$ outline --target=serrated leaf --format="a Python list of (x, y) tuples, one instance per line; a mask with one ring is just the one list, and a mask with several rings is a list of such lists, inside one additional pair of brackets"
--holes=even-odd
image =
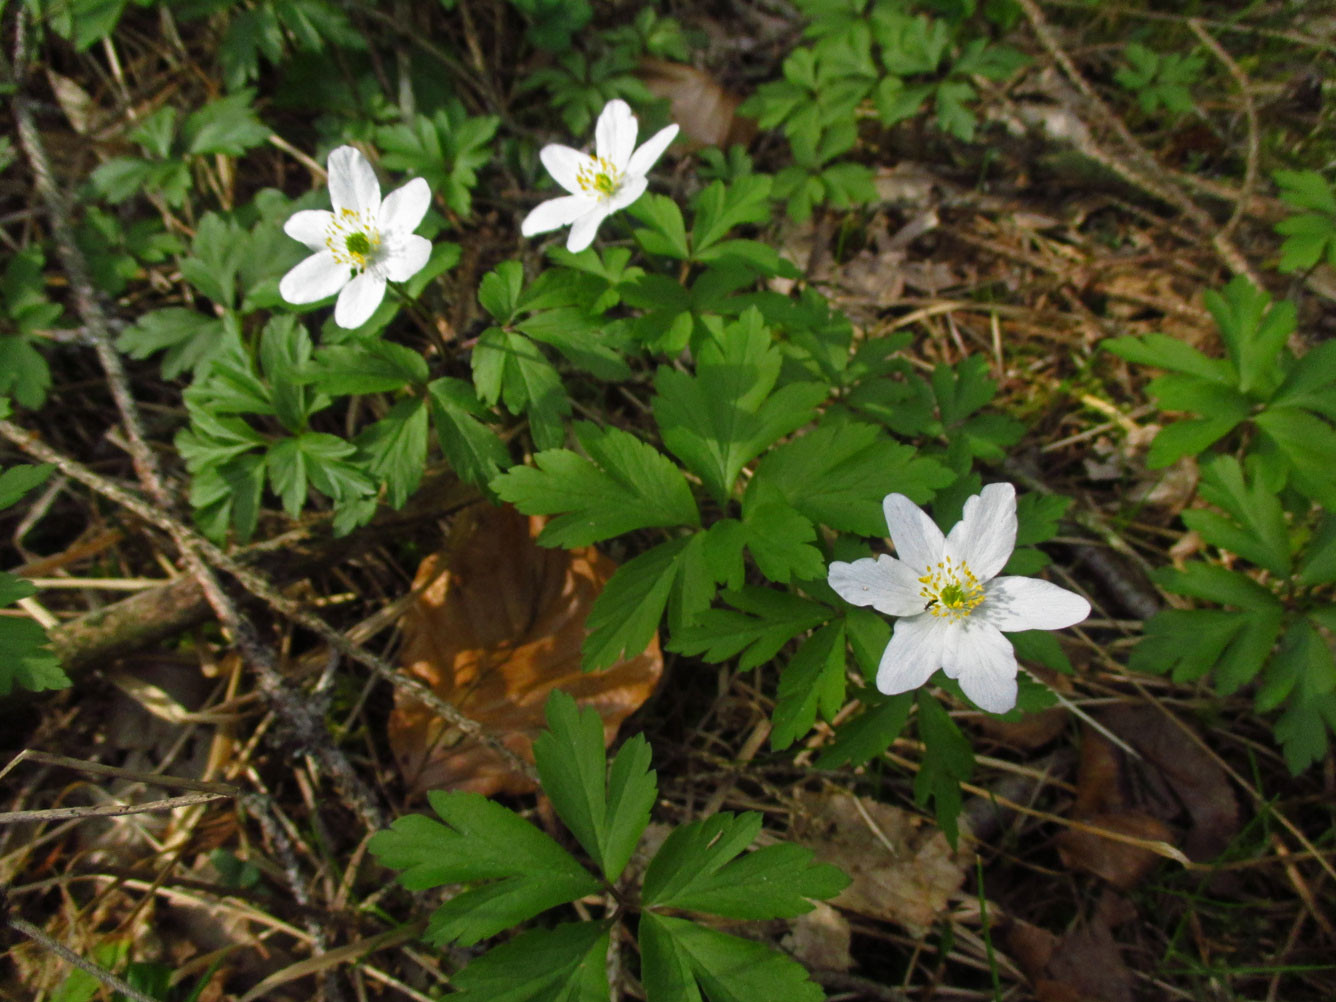
[(767, 492), (749, 492), (742, 522), (747, 534), (747, 546), (758, 568), (767, 579), (778, 584), (787, 584), (792, 580), (812, 580), (824, 577), (825, 563), (822, 552), (813, 545), (817, 537), (812, 523), (778, 496), (759, 501), (752, 500)]
[(316, 352), (313, 362), (303, 367), (300, 379), (317, 384), (323, 392), (336, 396), (396, 391), (412, 385), (426, 383), (430, 373), (427, 364), (419, 353), (401, 345), (379, 339), (369, 339), (340, 345), (324, 345)]
[(1070, 497), (1054, 494), (1049, 495), (1030, 492), (1022, 495), (1017, 500), (1017, 527), (1016, 546), (1023, 546), (1049, 541), (1057, 535), (1059, 519), (1065, 514), (1072, 501)]
[(726, 186), (717, 180), (706, 188), (696, 197), (691, 241), (693, 254), (699, 261), (701, 254), (717, 244), (734, 228), (743, 224), (762, 224), (770, 221), (771, 211), (769, 199), (772, 181), (767, 175), (746, 174)]
[(383, 418), (364, 429), (355, 441), (362, 466), (373, 476), (385, 482), (387, 500), (391, 507), (399, 509), (417, 489), (426, 466), (428, 430), (428, 408), (422, 398), (401, 400)]
[(254, 89), (243, 89), (226, 97), (215, 100), (187, 116), (180, 131), (188, 154), (213, 154), (220, 153), (238, 156), (250, 148), (264, 144), (270, 135), (270, 129), (259, 120), (252, 106), (255, 95)]
[(484, 331), (472, 353), (473, 374), (479, 397), (489, 405), (501, 401), (512, 414), (528, 414), (535, 443), (541, 450), (561, 446), (564, 436), (562, 419), (570, 413), (570, 402), (557, 372), (533, 341), (519, 332), (493, 327)]
[(1240, 392), (1265, 398), (1273, 392), (1281, 381), (1280, 358), (1286, 340), (1296, 327), (1296, 308), (1292, 302), (1283, 301), (1272, 306), (1269, 294), (1257, 288), (1244, 276), (1236, 276), (1220, 293), (1209, 289), (1204, 295), (1205, 303), (1215, 319), (1239, 379)]
[(734, 609), (710, 609), (701, 614), (693, 625), (675, 631), (667, 646), (670, 651), (690, 655), (700, 655), (713, 664), (740, 654), (739, 668), (746, 671), (772, 659), (785, 644), (804, 631), (822, 624), (831, 617), (831, 610), (826, 606), (787, 592), (748, 586), (740, 590), (725, 593), (723, 597)]
[(1247, 614), (1217, 609), (1180, 610), (1168, 609), (1158, 613), (1145, 623), (1143, 637), (1134, 648), (1129, 659), (1129, 667), (1136, 671), (1157, 674), (1171, 674), (1176, 682), (1192, 682), (1204, 676), (1219, 662), (1220, 655), (1241, 628)]
[(532, 929), (489, 951), (452, 976), (451, 983), (456, 992), (449, 997), (460, 1002), (607, 1002), (610, 996), (607, 975), (608, 929), (600, 922), (565, 923), (552, 929)]
[(0, 473), (0, 510), (10, 507), (25, 494), (43, 484), (54, 468), (52, 464), (14, 466)]
[(756, 919), (795, 916), (811, 910), (810, 898), (830, 898), (848, 885), (848, 878), (833, 865), (813, 863), (811, 851), (787, 842), (768, 846), (739, 858), (760, 832), (762, 815), (752, 811), (738, 816), (725, 812), (676, 828), (667, 838), (645, 871), (641, 900), (646, 908), (667, 907), (707, 912), (727, 917)]
[[(888, 698), (877, 696), (871, 705), (866, 705), (863, 713), (840, 726), (833, 741), (825, 749), (815, 763), (816, 769), (836, 769), (846, 765), (856, 768), (881, 755), (901, 734), (914, 704), (914, 693), (906, 692)], [(870, 697), (863, 696), (865, 705)]]
[(783, 361), (754, 306), (724, 330), (724, 347), (711, 342), (700, 350), (695, 377), (664, 365), (656, 374), (654, 412), (665, 445), (703, 480), (717, 502), (725, 503), (743, 466), (776, 440), (810, 420), (816, 404), (826, 397), (826, 386), (814, 383), (793, 383), (772, 392)]
[(769, 451), (758, 464), (751, 485), (766, 484), (783, 496), (793, 508), (815, 523), (864, 536), (883, 536), (887, 530), (881, 503), (887, 494), (899, 491), (921, 505), (931, 499), (936, 488), (945, 486), (952, 478), (952, 473), (935, 460), (919, 457), (912, 447), (895, 442), (874, 425), (826, 418), (816, 428)]
[(1199, 454), (1234, 429), (1242, 420), (1244, 413), (1233, 415), (1177, 421), (1162, 428), (1155, 437), (1147, 454), (1147, 466), (1152, 469), (1159, 469), (1169, 465), (1186, 456)]
[(1305, 549), (1304, 557), (1298, 568), (1297, 582), (1307, 587), (1336, 581), (1336, 514), (1327, 513)]
[(573, 696), (555, 689), (546, 705), (548, 729), (534, 741), (534, 755), (542, 786), (559, 816), (598, 865), (608, 881), (615, 882), (620, 876), (646, 827), (657, 792), (656, 775), (649, 768), (651, 752), (642, 735), (635, 735), (622, 746), (608, 771), (602, 719), (593, 708), (579, 710)]
[(1275, 730), (1276, 740), (1281, 743), (1286, 763), (1292, 774), (1297, 775), (1313, 764), (1326, 760), (1328, 748), (1328, 732), (1336, 727), (1336, 698), (1330, 695), (1317, 698), (1309, 703), (1291, 703), (1276, 721)]
[(1286, 407), (1269, 407), (1256, 416), (1255, 423), (1288, 461), (1291, 467), (1290, 481), (1297, 489), (1330, 510), (1336, 510), (1336, 477), (1331, 476), (1336, 467), (1336, 428), (1307, 411)]
[(916, 695), (919, 735), (924, 744), (924, 754), (914, 785), (915, 802), (922, 806), (933, 800), (936, 820), (952, 847), (956, 846), (959, 834), (958, 821), (962, 806), (960, 783), (970, 777), (974, 766), (974, 757), (971, 745), (938, 701), (925, 689), (920, 689)]
[(829, 722), (843, 706), (845, 689), (845, 640), (843, 623), (837, 622), (822, 627), (803, 643), (781, 672), (772, 721), (771, 745), (776, 751), (788, 748), (794, 741), (808, 733), (814, 725), (818, 712)]
[[(72, 683), (63, 670), (59, 658), (51, 651), (46, 630), (36, 621), (27, 618), (0, 616), (0, 696), (8, 695), (15, 686), (34, 691), (65, 688)], [(28, 581), (6, 572), (0, 572), (0, 608), (37, 593), (36, 588)], [(7, 474), (42, 469), (38, 467), (21, 467), (7, 471)], [(5, 487), (0, 479), (0, 490)]]
[(623, 564), (606, 583), (590, 611), (587, 621), (588, 634), (582, 647), (582, 667), (586, 672), (608, 667), (625, 657), (635, 656), (647, 647), (654, 635), (673, 589), (689, 539), (678, 538), (665, 542)]
[(523, 267), (518, 261), (505, 261), (483, 277), (479, 285), (478, 300), (498, 324), (504, 325), (512, 321), (517, 310), (524, 280)]
[(634, 230), (637, 241), (648, 253), (666, 256), (678, 260), (687, 260), (690, 256), (685, 227), (680, 208), (673, 199), (657, 194), (648, 194), (640, 198), (630, 207), (629, 212), (649, 228)]
[(1195, 510), (1182, 512), (1183, 521), (1210, 543), (1239, 555), (1283, 577), (1288, 577), (1291, 570), (1290, 545), (1283, 512), (1277, 495), (1255, 480), (1251, 485), (1245, 484), (1242, 467), (1232, 456), (1217, 456), (1202, 465), (1201, 497), (1232, 515), (1232, 521), (1214, 512)]
[(221, 318), (207, 316), (194, 310), (172, 307), (147, 313), (120, 334), (116, 342), (117, 349), (138, 360), (145, 359), (160, 351), (166, 352), (161, 362), (161, 372), (164, 379), (173, 379), (188, 369), (198, 376), (205, 370), (219, 349), (223, 326)]
[(685, 920), (647, 913), (640, 918), (639, 937), (647, 1002), (700, 1002), (702, 987), (712, 1002), (755, 1002), (759, 999), (773, 999), (788, 1002), (822, 1002), (824, 994), (800, 964), (760, 943), (728, 935)]
[(1266, 610), (1280, 607), (1278, 601), (1269, 590), (1246, 576), (1222, 567), (1200, 563), (1190, 563), (1181, 568), (1160, 568), (1153, 576), (1161, 586), (1174, 593), (1202, 599), (1224, 605), (1232, 605), (1247, 609)]
[(512, 503), (526, 514), (557, 515), (545, 527), (538, 540), (545, 546), (579, 547), (639, 528), (699, 525), (699, 514), (688, 484), (678, 467), (652, 447), (619, 428), (599, 429), (583, 421), (577, 427), (577, 435), (593, 461), (568, 450), (548, 450), (534, 456), (535, 467), (515, 467), (493, 481), (491, 486), (502, 499)]
[(427, 385), (432, 423), (441, 449), (457, 474), (466, 481), (485, 486), (509, 463), (508, 451), (497, 435), (478, 418), (486, 413), (472, 387), (460, 380), (443, 377)]
[(423, 815), (404, 816), (369, 840), (370, 851), (387, 867), (401, 871), (399, 881), (409, 890), (423, 890), (453, 883), (488, 882), (454, 896), (433, 913), (427, 937), (440, 946), (454, 941), (466, 946), (532, 918), (543, 911), (599, 890), (599, 883), (551, 838), (506, 808), (473, 793), (433, 791), (428, 795), (431, 806), (444, 825)]
[(1203, 379), (1232, 386), (1237, 385), (1237, 376), (1229, 360), (1209, 358), (1196, 349), (1177, 338), (1158, 333), (1154, 333), (1136, 337), (1122, 337), (1106, 340), (1100, 344), (1103, 349), (1128, 361), (1198, 376)]

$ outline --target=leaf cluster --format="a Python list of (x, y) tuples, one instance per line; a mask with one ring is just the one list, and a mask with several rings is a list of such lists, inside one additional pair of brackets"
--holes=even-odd
[(402, 818), (370, 840), (370, 849), (409, 889), (422, 890), (449, 884), (467, 885), (431, 915), (426, 936), (432, 943), (471, 945), (568, 903), (602, 897), (610, 906), (604, 918), (532, 928), (479, 956), (451, 979), (462, 999), (565, 1000), (603, 1002), (608, 998), (608, 959), (614, 926), (628, 914), (636, 914), (640, 980), (649, 1002), (709, 998), (714, 1002), (770, 997), (816, 1002), (824, 996), (798, 963), (762, 944), (725, 933), (680, 915), (685, 912), (751, 920), (795, 916), (811, 909), (811, 899), (831, 898), (849, 881), (835, 866), (813, 862), (811, 851), (783, 842), (746, 852), (761, 831), (761, 815), (722, 813), (674, 828), (639, 875), (628, 868), (658, 795), (650, 748), (641, 736), (632, 737), (608, 763), (601, 720), (593, 709), (579, 710), (571, 696), (556, 690), (547, 703), (548, 730), (535, 741), (534, 756), (545, 794), (593, 866), (580, 862), (546, 834), (511, 811), (474, 794), (433, 792), (429, 801), (439, 821), (421, 815)]

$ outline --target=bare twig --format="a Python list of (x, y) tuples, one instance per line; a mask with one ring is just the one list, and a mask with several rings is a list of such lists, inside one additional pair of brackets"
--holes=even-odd
[(124, 816), (163, 810), (168, 810), (229, 798), (231, 794), (209, 793), (200, 792), (139, 804), (112, 804), (45, 809), (0, 813), (0, 825), (21, 822), (64, 820), (76, 818)]
[(1256, 110), (1248, 79), (1237, 63), (1212, 35), (1207, 32), (1199, 18), (1189, 18), (1187, 24), (1200, 40), (1226, 68), (1238, 86), (1248, 124), (1248, 148), (1243, 185), (1230, 218), (1220, 232), (1226, 239), (1230, 238), (1242, 219), (1247, 207), (1251, 202), (1256, 185), (1260, 152), (1259, 127)]

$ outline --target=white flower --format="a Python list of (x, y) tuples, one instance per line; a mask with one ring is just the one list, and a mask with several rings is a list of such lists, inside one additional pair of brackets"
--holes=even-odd
[(637, 200), (647, 187), (646, 175), (679, 131), (677, 124), (666, 126), (637, 149), (635, 145), (638, 128), (637, 120), (625, 102), (617, 98), (606, 104), (597, 121), (595, 133), (595, 157), (558, 143), (547, 145), (540, 152), (540, 158), (551, 176), (571, 194), (542, 202), (526, 216), (520, 229), (525, 237), (571, 225), (566, 246), (570, 252), (580, 252), (591, 244), (602, 219)]
[(1014, 550), (1017, 528), (1015, 490), (1010, 484), (991, 484), (965, 502), (961, 520), (945, 538), (932, 519), (902, 494), (890, 494), (882, 502), (889, 530), (898, 555), (831, 563), (827, 582), (845, 601), (899, 617), (878, 669), (877, 688), (886, 694), (897, 694), (922, 686), (938, 667), (957, 680), (965, 694), (981, 708), (999, 714), (1014, 707), (1017, 696), (1017, 663), (1012, 645), (1000, 631), (1063, 628), (1084, 620), (1091, 610), (1086, 599), (1046, 581), (1016, 576), (997, 577)]
[(328, 184), (333, 211), (303, 209), (289, 218), (283, 230), (315, 252), (285, 274), (278, 287), (282, 298), (293, 304), (313, 303), (339, 292), (334, 315), (336, 324), (345, 328), (358, 328), (370, 318), (383, 298), (387, 281), (406, 281), (426, 264), (432, 247), (429, 240), (413, 233), (430, 206), (430, 191), (426, 180), (416, 177), (381, 200), (379, 184), (370, 163), (359, 150), (347, 145), (335, 149), (328, 156)]

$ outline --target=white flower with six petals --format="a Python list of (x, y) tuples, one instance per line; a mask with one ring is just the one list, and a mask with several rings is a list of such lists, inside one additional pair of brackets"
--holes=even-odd
[(945, 537), (930, 517), (902, 494), (890, 494), (882, 504), (898, 558), (885, 555), (829, 565), (828, 583), (845, 601), (899, 617), (878, 669), (877, 688), (885, 694), (902, 693), (923, 685), (940, 666), (980, 708), (999, 714), (1011, 709), (1016, 703), (1018, 666), (1012, 645), (1001, 631), (1063, 628), (1084, 620), (1091, 610), (1087, 599), (1043, 580), (1014, 576), (997, 577), (1014, 550), (1017, 528), (1015, 490), (1009, 483), (990, 484), (966, 501), (961, 519)]
[(534, 208), (522, 222), (521, 233), (527, 237), (571, 225), (566, 246), (573, 254), (590, 246), (603, 219), (637, 200), (647, 188), (647, 174), (677, 134), (678, 125), (668, 125), (636, 149), (638, 123), (628, 105), (619, 98), (606, 103), (596, 123), (594, 157), (562, 144), (549, 144), (540, 151), (540, 159), (550, 174), (569, 194), (543, 202)]
[(343, 328), (358, 328), (370, 318), (383, 299), (387, 281), (406, 281), (425, 265), (431, 253), (431, 241), (413, 233), (430, 205), (430, 190), (426, 180), (416, 177), (381, 200), (379, 184), (369, 161), (359, 150), (347, 145), (335, 149), (328, 156), (328, 181), (332, 210), (302, 210), (289, 217), (283, 231), (314, 252), (284, 275), (278, 288), (283, 299), (297, 305), (315, 302), (338, 293), (334, 319)]

